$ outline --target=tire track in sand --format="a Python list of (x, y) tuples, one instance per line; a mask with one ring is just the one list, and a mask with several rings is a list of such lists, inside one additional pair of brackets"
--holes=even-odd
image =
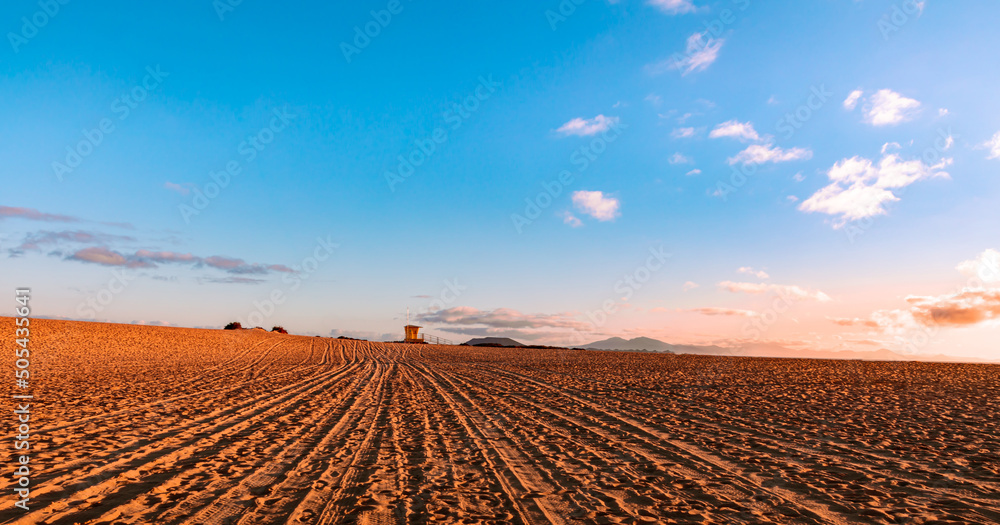
[(209, 447), (226, 435), (245, 433), (262, 419), (295, 403), (297, 397), (325, 387), (349, 374), (350, 370), (345, 367), (325, 373), (308, 381), (291, 384), (276, 391), (233, 406), (229, 406), (199, 420), (192, 426), (170, 429), (150, 438), (143, 443), (91, 457), (90, 461), (100, 465), (83, 474), (75, 471), (54, 479), (48, 479), (32, 495), (41, 508), (24, 515), (22, 519), (37, 520), (79, 512), (78, 506), (98, 495), (114, 492), (117, 477), (138, 478), (151, 467), (176, 462), (192, 455), (199, 449)]
[[(674, 457), (691, 464), (695, 470), (723, 472), (728, 475), (729, 483), (748, 494), (767, 493), (785, 502), (799, 512), (821, 523), (845, 524), (854, 521), (852, 517), (836, 511), (830, 505), (808, 499), (802, 495), (784, 488), (766, 485), (766, 480), (746, 471), (729, 459), (723, 458), (678, 439), (631, 416), (608, 408), (528, 376), (491, 367), (492, 379), (496, 381), (496, 375), (511, 377), (528, 382), (564, 397), (588, 409), (590, 413), (585, 412), (580, 415), (596, 417), (605, 425), (614, 425), (621, 429), (617, 436), (612, 436), (600, 427), (577, 418), (574, 424), (585, 427), (605, 436), (608, 440), (617, 440), (624, 445), (625, 439), (642, 443), (642, 453), (648, 457), (651, 451), (657, 450), (666, 456), (658, 457), (659, 461)], [(558, 406), (562, 403), (551, 403), (544, 409), (554, 414), (559, 413), (551, 406)], [(666, 449), (663, 445), (669, 445), (673, 450)], [(464, 367), (472, 371), (477, 367)], [(561, 417), (572, 417), (561, 413)]]
[[(440, 384), (447, 381), (438, 373), (421, 364), (415, 366), (461, 420), (478, 447), (485, 453), (491, 468), (503, 486), (508, 497), (514, 502), (522, 520), (527, 523), (550, 523), (558, 525), (577, 522), (570, 515), (579, 515), (583, 511), (565, 497), (566, 492), (563, 487), (554, 485), (533, 467), (531, 461), (522, 451), (510, 446), (497, 446), (493, 444), (500, 441), (500, 430), (477, 405), (452, 385), (450, 390)], [(477, 416), (472, 411), (477, 411), (481, 415)]]

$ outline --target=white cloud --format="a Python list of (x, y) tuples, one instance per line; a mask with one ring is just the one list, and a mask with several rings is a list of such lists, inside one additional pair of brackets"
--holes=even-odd
[(620, 215), (619, 211), (620, 205), (619, 201), (615, 198), (606, 196), (600, 191), (575, 191), (572, 196), (572, 201), (575, 207), (582, 212), (600, 221), (609, 221), (614, 219)]
[(760, 314), (756, 312), (747, 310), (726, 308), (712, 307), (701, 307), (703, 308), (698, 308), (679, 310), (682, 312), (695, 313), (708, 316), (729, 316), (752, 317), (756, 317)]
[(607, 117), (603, 115), (598, 115), (591, 119), (575, 118), (569, 121), (555, 131), (565, 136), (573, 135), (582, 136), (590, 136), (607, 130), (616, 125), (619, 121), (619, 117)]
[(679, 152), (678, 152), (670, 157), (669, 162), (672, 164), (682, 164), (691, 163), (692, 159), (686, 156)]
[(993, 249), (987, 249), (974, 259), (960, 263), (955, 269), (968, 276), (978, 278), (986, 284), (1000, 283), (1000, 252)]
[(848, 96), (843, 103), (843, 107), (849, 111), (853, 111), (855, 108), (859, 100), (863, 94), (862, 90), (858, 89), (851, 92)]
[(580, 227), (583, 225), (582, 221), (570, 212), (566, 210), (562, 215), (564, 224), (570, 225), (572, 228)]
[(920, 160), (904, 161), (896, 154), (890, 154), (883, 157), (877, 166), (869, 159), (855, 157), (841, 160), (831, 167), (827, 174), (831, 183), (818, 191), (800, 205), (798, 209), (805, 212), (816, 212), (839, 216), (838, 221), (833, 224), (836, 229), (842, 227), (846, 222), (886, 214), (885, 204), (899, 200), (891, 190), (905, 187), (920, 180), (935, 177), (949, 177), (948, 173), (940, 170), (951, 164), (952, 159), (946, 158), (931, 167)]
[(707, 35), (707, 31), (704, 33), (694, 33), (688, 38), (686, 51), (687, 57), (677, 61), (677, 69), (683, 69), (682, 75), (686, 75), (692, 72), (705, 71), (718, 57), (718, 55), (725, 41), (724, 39), (717, 39)]
[(942, 117), (946, 116), (950, 113), (948, 109), (944, 108), (939, 108), (938, 113), (940, 117)]
[(799, 201), (799, 197), (793, 195), (789, 195), (785, 197), (789, 202), (794, 203)]
[(895, 125), (912, 119), (920, 109), (921, 103), (914, 99), (907, 98), (889, 89), (882, 89), (867, 99), (867, 103), (864, 109), (865, 117), (865, 122), (875, 126)]
[(694, 176), (699, 175), (703, 172), (699, 169), (693, 169), (685, 174), (687, 175), (685, 176)]
[(673, 69), (680, 70), (682, 75), (703, 71), (709, 67), (716, 60), (725, 40), (711, 37), (707, 31), (703, 33), (697, 32), (689, 36), (686, 43), (686, 49), (684, 53), (676, 53), (670, 58), (662, 62), (646, 67), (651, 74), (658, 74)]
[(692, 281), (688, 281), (683, 284), (682, 289), (685, 292), (698, 288), (699, 286), (698, 284)]
[(988, 159), (1000, 159), (1000, 131), (992, 136), (992, 138), (981, 144), (980, 147), (984, 148), (989, 150)]
[(793, 176), (793, 180), (797, 182), (801, 182), (805, 180), (806, 177), (800, 172), (798, 172)]
[(765, 272), (761, 270), (761, 271), (754, 270), (752, 267), (741, 267), (736, 271), (742, 274), (755, 276), (760, 279), (768, 279), (769, 275)]
[(780, 295), (797, 299), (805, 299), (816, 300), (820, 302), (828, 302), (832, 300), (829, 296), (822, 292), (817, 290), (812, 290), (793, 285), (784, 285), (761, 283), (750, 283), (725, 281), (718, 283), (719, 287), (735, 293), (762, 294), (772, 292)]
[(761, 138), (750, 122), (741, 123), (736, 120), (731, 120), (718, 125), (710, 132), (709, 137), (712, 138), (729, 137), (736, 138), (742, 141), (759, 141)]
[(746, 165), (751, 164), (776, 163), (799, 160), (807, 160), (811, 158), (813, 154), (811, 150), (797, 147), (786, 150), (771, 144), (756, 144), (748, 147), (735, 156), (728, 159), (730, 166), (739, 163)]
[(683, 128), (677, 128), (672, 131), (671, 136), (674, 138), (690, 138), (695, 136), (696, 132), (695, 128), (691, 127), (687, 127)]
[(881, 149), (881, 153), (884, 155), (890, 148), (899, 149), (901, 149), (901, 145), (897, 142), (888, 142), (883, 145)]
[(662, 106), (662, 98), (658, 95), (651, 93), (645, 97), (644, 100), (650, 103), (656, 107)]
[(669, 14), (681, 14), (695, 12), (697, 8), (693, 4), (691, 0), (649, 0), (648, 4), (652, 5)]

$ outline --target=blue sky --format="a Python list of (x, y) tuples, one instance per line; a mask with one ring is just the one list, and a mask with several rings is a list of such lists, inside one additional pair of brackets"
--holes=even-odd
[[(433, 333), (458, 340), (475, 335), (501, 335), (547, 343), (580, 343), (612, 336), (648, 335), (672, 342), (738, 345), (764, 341), (794, 348), (889, 350), (1000, 358), (993, 347), (1000, 303), (989, 271), (996, 260), (1000, 154), (1000, 103), (994, 95), (1000, 71), (983, 58), (998, 46), (996, 3), (854, 1), (796, 2), (666, 0), (442, 4), (404, 0), (328, 6), (198, 1), (134, 8), (14, 1), (2, 8), (6, 44), (0, 52), (0, 163), (4, 184), (0, 223), (4, 284), (33, 287), (39, 316), (216, 327), (235, 318), (301, 333), (399, 337), (406, 307)], [(412, 173), (400, 171), (400, 157), (419, 160)], [(212, 187), (227, 167), (233, 172), (224, 188)], [(980, 268), (987, 278), (969, 282)]]

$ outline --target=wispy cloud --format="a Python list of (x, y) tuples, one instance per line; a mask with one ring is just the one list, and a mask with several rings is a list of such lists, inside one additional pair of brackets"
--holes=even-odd
[(501, 308), (485, 311), (471, 307), (463, 306), (417, 316), (421, 322), (448, 325), (471, 326), (481, 325), (486, 327), (506, 329), (543, 328), (561, 328), (587, 330), (591, 325), (577, 320), (569, 313), (552, 314), (525, 314), (513, 309)]
[(122, 254), (104, 247), (89, 247), (77, 251), (66, 258), (66, 259), (108, 266), (118, 266), (134, 268), (141, 267), (151, 267), (152, 264), (141, 260), (129, 258)]
[(190, 189), (188, 185), (180, 184), (176, 184), (168, 181), (164, 184), (164, 188), (175, 192), (185, 196), (190, 193)]
[(201, 258), (195, 256), (189, 253), (181, 253), (166, 251), (160, 251), (156, 252), (145, 250), (140, 250), (136, 252), (135, 257), (153, 262), (162, 263), (193, 263), (200, 262)]
[(46, 222), (61, 222), (65, 223), (88, 222), (116, 227), (126, 229), (134, 229), (133, 225), (128, 223), (114, 222), (103, 222), (85, 221), (72, 216), (42, 212), (33, 208), (0, 206), (0, 220), (9, 219), (19, 219)]
[(214, 268), (221, 269), (229, 273), (242, 274), (266, 274), (271, 272), (292, 273), (295, 271), (285, 265), (248, 263), (241, 259), (231, 258), (219, 256), (213, 256), (202, 259), (201, 262), (206, 265)]
[(44, 230), (27, 234), (16, 249), (25, 251), (30, 250), (40, 250), (43, 246), (64, 243), (91, 244), (106, 244), (111, 242), (134, 241), (134, 237), (76, 230), (58, 231), (49, 231)]
[(896, 154), (884, 155), (877, 166), (867, 158), (855, 157), (839, 161), (828, 171), (827, 175), (831, 183), (800, 204), (798, 209), (807, 213), (816, 212), (837, 216), (838, 220), (834, 224), (835, 229), (842, 227), (846, 222), (886, 214), (885, 204), (899, 200), (892, 190), (905, 187), (920, 180), (935, 177), (950, 177), (942, 169), (951, 164), (952, 159), (946, 158), (931, 167), (920, 160), (904, 161)]
[(619, 121), (619, 117), (607, 117), (602, 114), (590, 119), (575, 118), (567, 122), (555, 131), (564, 136), (589, 136), (606, 131), (616, 125)]
[[(270, 264), (248, 263), (241, 259), (220, 256), (202, 257), (195, 256), (189, 253), (181, 253), (165, 251), (154, 252), (146, 250), (139, 250), (131, 254), (124, 254), (103, 246), (98, 247), (90, 247), (78, 250), (66, 257), (65, 259), (109, 266), (118, 266), (134, 268), (154, 268), (161, 264), (189, 264), (193, 266), (206, 266), (222, 270), (228, 273), (243, 275), (249, 274), (264, 275), (274, 272), (285, 273), (294, 273), (294, 270), (284, 265)], [(236, 281), (219, 281), (212, 282), (238, 282)]]
[(872, 319), (854, 318), (839, 318), (827, 317), (828, 320), (839, 326), (860, 326), (870, 328), (878, 328), (879, 324)]
[(688, 281), (683, 284), (682, 289), (685, 292), (698, 288), (699, 286), (698, 284), (692, 281)]
[(807, 289), (796, 285), (784, 285), (761, 283), (753, 283), (725, 281), (718, 283), (719, 288), (735, 293), (759, 294), (772, 293), (776, 293), (780, 295), (800, 299), (806, 299), (815, 300), (821, 302), (828, 302), (832, 300), (828, 295), (820, 291)]
[(811, 158), (813, 154), (811, 150), (803, 148), (795, 147), (786, 150), (772, 144), (755, 144), (748, 147), (733, 157), (728, 159), (729, 165), (742, 164), (746, 165), (751, 164), (778, 163), (801, 160), (807, 160)]
[(856, 107), (859, 101), (863, 94), (862, 90), (858, 89), (851, 92), (848, 96), (843, 102), (843, 107), (849, 111), (853, 111)]
[(690, 138), (696, 136), (696, 128), (692, 127), (675, 128), (671, 133), (671, 137), (678, 139), (683, 138)]
[(570, 225), (570, 226), (575, 228), (583, 226), (582, 221), (569, 211), (565, 211), (562, 215), (564, 224)]
[(230, 277), (212, 278), (200, 278), (199, 282), (205, 283), (222, 284), (259, 284), (267, 281), (263, 279), (229, 276)]
[(575, 207), (580, 211), (600, 221), (611, 221), (619, 216), (620, 203), (617, 199), (607, 196), (602, 191), (575, 191), (572, 196), (572, 201)]
[(675, 152), (667, 161), (671, 164), (689, 164), (694, 161), (690, 158), (679, 152)]
[(648, 3), (658, 8), (664, 12), (670, 14), (682, 14), (695, 12), (698, 9), (693, 4), (691, 0), (649, 0)]
[(46, 213), (44, 213), (32, 208), (0, 206), (0, 219), (13, 218), (18, 218), (28, 220), (51, 222), (79, 222), (79, 219), (70, 216)]
[(725, 40), (712, 37), (707, 32), (696, 32), (689, 36), (686, 42), (686, 49), (684, 53), (677, 53), (668, 59), (658, 63), (647, 66), (647, 71), (651, 74), (660, 74), (670, 70), (680, 70), (683, 77), (694, 72), (704, 71), (717, 59)]
[(755, 270), (751, 267), (741, 267), (736, 271), (741, 274), (754, 276), (760, 279), (768, 279), (769, 275), (765, 271), (761, 270)]
[(750, 310), (737, 309), (713, 307), (703, 307), (701, 308), (685, 309), (680, 312), (694, 313), (709, 316), (726, 316), (749, 317), (755, 317), (759, 315), (758, 313)]

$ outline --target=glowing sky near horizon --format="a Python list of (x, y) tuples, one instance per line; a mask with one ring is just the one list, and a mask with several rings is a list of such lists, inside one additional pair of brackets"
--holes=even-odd
[(549, 344), (580, 344), (604, 338), (648, 336), (676, 344), (780, 345), (800, 349), (915, 352), (1000, 359), (996, 343), (1000, 313), (1000, 100), (995, 95), (1000, 72), (988, 59), (999, 44), (1000, 5), (983, 0), (964, 2), (689, 0), (467, 3), (380, 1), (310, 7), (203, 0), (122, 9), (72, 2), (44, 11), (38, 2), (16, 0), (0, 8), (6, 47), (0, 48), (0, 234), (1, 286), (32, 286), (37, 316), (218, 327), (234, 319), (310, 334), (400, 339), (406, 307), (427, 332), (454, 340), (490, 335)]

